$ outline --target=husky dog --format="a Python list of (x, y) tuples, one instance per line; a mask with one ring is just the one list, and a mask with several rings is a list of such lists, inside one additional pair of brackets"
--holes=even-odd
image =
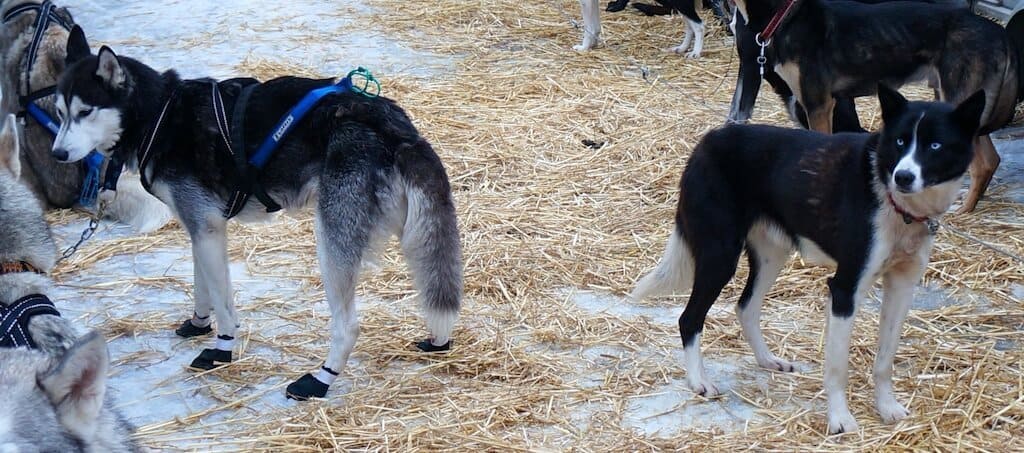
[[(677, 53), (683, 53), (690, 49), (691, 43), (693, 44), (692, 50), (686, 54), (686, 58), (699, 58), (703, 48), (704, 32), (704, 24), (696, 9), (696, 2), (692, 0), (656, 0), (667, 10), (680, 12), (685, 18), (687, 26), (682, 43), (678, 46), (666, 49), (666, 51)], [(599, 11), (599, 0), (580, 0), (584, 22), (584, 32), (582, 44), (572, 47), (578, 51), (584, 51), (594, 48), (600, 41), (600, 35), (601, 29)], [(649, 15), (658, 14), (658, 8), (651, 5), (634, 5), (639, 9)], [(608, 6), (608, 11), (618, 11), (625, 7), (626, 1), (611, 2)], [(721, 12), (720, 1), (716, 2), (712, 1), (713, 6), (717, 4), (716, 13)]]
[(763, 126), (731, 125), (708, 133), (695, 149), (682, 176), (674, 233), (657, 268), (639, 281), (631, 296), (638, 299), (683, 289), (692, 284), (691, 297), (679, 320), (690, 389), (708, 396), (721, 393), (704, 372), (699, 342), (706, 314), (736, 270), (741, 253), (745, 247), (751, 272), (736, 309), (740, 323), (760, 367), (791, 372), (795, 366), (771, 353), (758, 326), (762, 301), (794, 249), (810, 260), (836, 264), (836, 274), (827, 282), (831, 293), (825, 350), (824, 388), (828, 401), (828, 428), (831, 433), (855, 431), (859, 428), (847, 406), (848, 350), (855, 312), (879, 276), (884, 281), (879, 344), (874, 368), (875, 406), (884, 422), (894, 422), (910, 415), (893, 394), (892, 367), (903, 321), (913, 298), (913, 289), (924, 273), (933, 241), (934, 221), (955, 201), (961, 181), (973, 157), (973, 143), (985, 105), (985, 92), (979, 91), (956, 107), (943, 103), (909, 102), (893, 89), (878, 87), (884, 123), (881, 133), (825, 135), (810, 131)]
[[(0, 27), (0, 55), (4, 64), (0, 73), (0, 90), (11, 95), (5, 96), (0, 111), (7, 112), (24, 111), (18, 96), (30, 96), (26, 89), (36, 92), (55, 85), (64, 67), (68, 30), (60, 25), (73, 23), (73, 19), (66, 8), (58, 8), (52, 11), (62, 21), (49, 23), (37, 46), (32, 46), (33, 36), (36, 30), (38, 10), (29, 10), (13, 16)], [(30, 117), (25, 117), (23, 130), (22, 179), (47, 208), (71, 208), (76, 206), (85, 177), (84, 166), (62, 164), (51, 156), (53, 137), (49, 131)], [(103, 191), (100, 197), (104, 216), (127, 223), (140, 232), (154, 231), (167, 223), (171, 217), (170, 210), (142, 188), (137, 175), (126, 172), (120, 179), (116, 191)], [(0, 17), (15, 9), (21, 9), (30, 4), (42, 4), (39, 0), (3, 1), (0, 5)], [(53, 96), (45, 96), (35, 102), (54, 119)], [(36, 58), (29, 69), (28, 59), (33, 53)]]
[[(332, 317), (330, 349), (323, 367), (288, 386), (287, 395), (296, 398), (323, 397), (349, 357), (359, 332), (353, 297), (361, 261), (392, 234), (397, 235), (419, 291), (431, 338), (417, 345), (427, 351), (446, 350), (462, 299), (462, 266), (455, 211), (447, 175), (439, 158), (397, 104), (383, 97), (370, 98), (348, 91), (324, 97), (295, 127), (254, 178), (253, 196), (239, 213), (240, 220), (266, 219), (274, 203), (291, 211), (315, 203), (316, 232), (321, 272)], [(332, 85), (334, 81), (286, 77), (259, 83), (252, 79), (215, 80), (181, 80), (175, 71), (160, 73), (132, 58), (119, 57), (106, 46), (93, 56), (81, 28), (74, 28), (68, 41), (68, 65), (57, 86), (57, 111), (64, 121), (52, 149), (56, 159), (73, 163), (95, 148), (137, 167), (148, 189), (171, 208), (191, 236), (196, 286), (194, 314), (176, 332), (185, 337), (210, 333), (210, 313), (217, 315), (217, 348), (204, 350), (191, 366), (207, 370), (231, 361), (239, 321), (232, 300), (226, 246), (226, 210), (238, 208), (236, 195), (247, 179), (235, 164), (236, 152), (244, 156), (271, 132), (278, 120), (312, 90)], [(224, 115), (231, 115), (232, 133), (228, 134)], [(248, 107), (239, 101), (248, 92)]]
[[(975, 147), (975, 160), (970, 168), (971, 184), (959, 212), (972, 212), (988, 185), (1001, 161), (988, 134), (1012, 120), (1017, 102), (1024, 97), (1024, 78), (1019, 55), (1020, 47), (1002, 27), (952, 2), (943, 5), (901, 1), (874, 4), (846, 1), (807, 0), (735, 0), (738, 12), (749, 29), (764, 33), (771, 42), (767, 50), (774, 63), (774, 71), (792, 91), (795, 99), (805, 109), (809, 128), (829, 134), (835, 130), (832, 120), (837, 97), (871, 96), (879, 82), (897, 87), (916, 80), (931, 80), (940, 100), (956, 103), (983, 89), (988, 97)], [(774, 35), (770, 32), (772, 24), (779, 24)]]
[[(5, 327), (0, 333), (0, 345), (30, 345), (35, 347), (0, 348), (0, 443), (0, 452), (39, 451), (73, 451), (118, 452), (139, 451), (130, 437), (133, 429), (113, 408), (112, 401), (105, 395), (109, 357), (105, 339), (95, 331), (77, 339), (75, 331), (68, 321), (58, 316), (45, 296), (50, 287), (50, 279), (44, 275), (56, 264), (57, 252), (40, 205), (19, 177), (22, 169), (18, 149), (18, 140), (14, 115), (8, 115), (0, 133), (0, 214), (0, 321)], [(43, 302), (30, 308), (27, 303), (34, 300)]]

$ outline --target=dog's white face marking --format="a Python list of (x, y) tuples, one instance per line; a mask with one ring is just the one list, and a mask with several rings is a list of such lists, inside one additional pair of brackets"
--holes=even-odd
[[(909, 144), (906, 144), (902, 138), (898, 138), (896, 142), (897, 146), (905, 146), (905, 153), (893, 171), (891, 185), (902, 191), (909, 193), (916, 193), (922, 191), (924, 182), (922, 175), (922, 169), (917, 157), (918, 139), (918, 129), (920, 124), (924, 117), (923, 112), (915, 124), (912, 133)], [(914, 176), (912, 184), (908, 187), (902, 187), (897, 184), (897, 179), (896, 175), (902, 172), (908, 172)]]
[(56, 101), (57, 110), (61, 125), (53, 146), (53, 150), (62, 150), (68, 153), (65, 162), (75, 162), (84, 158), (93, 150), (108, 151), (117, 143), (123, 131), (121, 124), (121, 114), (117, 109), (96, 107), (86, 104), (77, 96), (73, 96), (70, 103), (66, 102), (62, 94), (58, 94)]

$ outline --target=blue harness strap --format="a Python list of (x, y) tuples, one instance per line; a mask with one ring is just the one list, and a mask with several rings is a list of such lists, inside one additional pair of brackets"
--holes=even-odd
[(0, 303), (0, 347), (10, 348), (21, 347), (37, 348), (36, 344), (29, 333), (28, 325), (32, 317), (39, 315), (51, 315), (60, 316), (53, 303), (45, 295), (35, 294), (21, 298), (8, 306)]
[(366, 68), (358, 67), (335, 84), (312, 90), (303, 97), (276, 125), (252, 156), (245, 162), (244, 121), (246, 104), (255, 85), (247, 86), (238, 97), (232, 113), (233, 119), (229, 135), (224, 132), (227, 123), (216, 86), (214, 90), (214, 109), (222, 136), (231, 136), (231, 146), (227, 148), (235, 158), (240, 183), (223, 213), (228, 220), (241, 212), (250, 195), (256, 197), (267, 208), (267, 212), (274, 212), (282, 208), (266, 192), (258, 182), (258, 173), (266, 164), (284, 139), (305, 116), (326, 96), (350, 91), (372, 98), (380, 95), (380, 84)]

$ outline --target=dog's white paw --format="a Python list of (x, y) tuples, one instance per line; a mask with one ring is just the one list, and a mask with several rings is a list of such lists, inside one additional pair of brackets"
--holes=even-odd
[(884, 423), (894, 423), (907, 417), (910, 415), (909, 411), (891, 395), (876, 398), (876, 408), (881, 418)]
[(694, 49), (696, 50), (690, 51), (692, 52), (687, 53), (685, 57), (688, 59), (699, 59), (701, 55), (701, 51)]
[(597, 42), (594, 40), (585, 39), (581, 44), (573, 46), (573, 50), (580, 52), (584, 52), (592, 49), (597, 46)]
[(783, 372), (796, 372), (796, 367), (794, 363), (783, 360), (773, 355), (765, 358), (757, 358), (757, 364), (763, 368)]
[(859, 431), (859, 426), (852, 414), (848, 410), (844, 409), (841, 411), (834, 411), (830, 410), (828, 416), (828, 426), (829, 434), (835, 434), (856, 432)]
[(697, 394), (709, 398), (721, 395), (720, 391), (705, 375), (693, 378), (688, 378), (688, 383), (691, 390)]
[(678, 54), (682, 54), (688, 50), (689, 46), (684, 46), (680, 45), (680, 46), (671, 47), (665, 49), (665, 52)]

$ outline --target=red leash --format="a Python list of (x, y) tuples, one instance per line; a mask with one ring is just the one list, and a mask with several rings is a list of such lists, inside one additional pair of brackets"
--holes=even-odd
[(774, 34), (779, 26), (796, 4), (798, 0), (788, 0), (785, 6), (776, 13), (763, 31), (756, 36), (757, 40), (765, 46), (769, 44)]

